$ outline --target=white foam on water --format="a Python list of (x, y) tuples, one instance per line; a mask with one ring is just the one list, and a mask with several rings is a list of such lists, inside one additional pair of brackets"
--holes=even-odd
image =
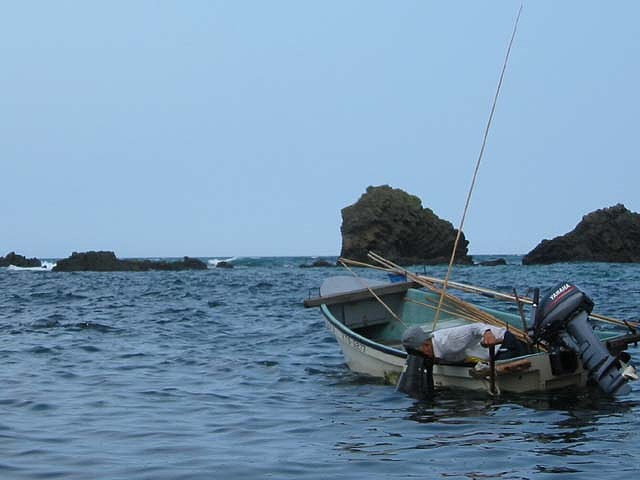
[(222, 262), (226, 262), (230, 263), (239, 258), (240, 257), (230, 257), (228, 258), (219, 258), (209, 259), (208, 262), (210, 265), (214, 267), (218, 265), (218, 263)]
[(50, 271), (56, 266), (56, 262), (51, 262), (43, 261), (42, 266), (38, 267), (21, 267), (13, 265), (9, 265), (6, 269), (12, 271)]

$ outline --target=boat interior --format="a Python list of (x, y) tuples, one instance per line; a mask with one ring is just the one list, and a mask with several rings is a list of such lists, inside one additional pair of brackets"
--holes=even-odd
[[(337, 320), (356, 333), (378, 343), (402, 350), (401, 339), (403, 332), (408, 326), (419, 325), (428, 331), (432, 330), (436, 312), (440, 298), (439, 294), (418, 288), (411, 282), (401, 283), (375, 287), (371, 289), (376, 295), (367, 290), (329, 297), (323, 297), (322, 305)], [(445, 299), (442, 303), (436, 326), (437, 330), (469, 323), (471, 320), (459, 314), (459, 308)], [(523, 318), (518, 314), (478, 306), (483, 311), (490, 314), (501, 322), (507, 328), (523, 329)], [(595, 330), (601, 341), (618, 336), (621, 332), (613, 330)]]

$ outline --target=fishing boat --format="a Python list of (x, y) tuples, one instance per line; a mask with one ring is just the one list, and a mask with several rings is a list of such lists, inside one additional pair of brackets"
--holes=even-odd
[[(573, 285), (565, 283), (539, 301), (537, 325), (541, 337), (535, 346), (529, 338), (528, 354), (506, 359), (497, 358), (491, 366), (473, 359), (455, 363), (436, 361), (432, 368), (432, 383), (435, 388), (451, 387), (492, 393), (550, 391), (573, 387), (582, 388), (592, 383), (600, 386), (601, 390), (614, 395), (624, 395), (630, 391), (629, 381), (637, 379), (633, 366), (629, 364), (629, 355), (624, 351), (628, 345), (640, 339), (633, 326), (624, 330), (615, 325), (610, 328), (591, 328), (592, 319), (584, 308), (584, 294)], [(405, 281), (386, 282), (353, 276), (336, 276), (328, 278), (321, 285), (318, 296), (304, 300), (305, 307), (319, 307), (329, 330), (335, 337), (341, 348), (349, 368), (357, 373), (383, 379), (396, 386), (407, 371), (411, 355), (403, 349), (401, 340), (404, 330), (416, 324), (426, 331), (435, 331), (491, 318), (493, 322), (521, 335), (526, 318), (519, 314), (471, 304), (447, 292), (442, 300), (433, 279), (409, 274), (402, 277)], [(453, 283), (470, 291), (474, 287)], [(487, 289), (479, 289), (479, 293), (486, 295)]]
[[(525, 299), (482, 288), (448, 281), (450, 275), (489, 131), (521, 12), (522, 6), (517, 15), (484, 134), (472, 181), (454, 243), (446, 276), (442, 280), (414, 274), (372, 252), (367, 255), (375, 265), (344, 259), (339, 260), (353, 275), (327, 278), (321, 286), (319, 296), (305, 300), (305, 307), (319, 307), (329, 329), (335, 336), (345, 356), (347, 365), (355, 372), (382, 378), (409, 394), (431, 394), (436, 388), (449, 387), (488, 391), (492, 394), (511, 392), (551, 391), (571, 387), (584, 387), (591, 383), (607, 394), (622, 395), (631, 392), (629, 381), (638, 379), (626, 349), (628, 345), (640, 341), (639, 324), (592, 314), (592, 300), (574, 284), (562, 282), (541, 296), (538, 290), (533, 299)], [(409, 347), (405, 350), (402, 342), (403, 334), (411, 327), (422, 328), (420, 336), (476, 322), (508, 329), (522, 344), (517, 355), (502, 357), (495, 352), (495, 345), (489, 347), (488, 364), (475, 358), (466, 358), (457, 362), (447, 362)], [(446, 291), (449, 287), (515, 302), (518, 313), (476, 305)], [(357, 276), (347, 264), (377, 268), (402, 278), (402, 282), (387, 282), (367, 280)], [(523, 308), (527, 304), (532, 306), (528, 322)], [(606, 323), (606, 328), (593, 327), (598, 323)]]

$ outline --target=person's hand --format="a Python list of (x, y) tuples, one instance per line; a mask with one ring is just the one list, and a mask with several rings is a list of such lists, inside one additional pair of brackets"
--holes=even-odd
[(499, 342), (491, 330), (487, 330), (483, 333), (483, 337), (481, 342), (481, 346), (485, 348), (496, 345), (501, 342)]

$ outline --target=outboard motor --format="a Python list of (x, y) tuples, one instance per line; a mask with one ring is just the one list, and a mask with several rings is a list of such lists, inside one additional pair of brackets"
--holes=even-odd
[(588, 321), (588, 317), (593, 308), (593, 301), (583, 292), (574, 285), (564, 282), (554, 287), (541, 301), (536, 311), (533, 336), (534, 341), (543, 340), (549, 344), (552, 367), (555, 358), (560, 364), (560, 368), (566, 368), (567, 364), (571, 364), (568, 348), (580, 356), (584, 367), (603, 391), (608, 394), (621, 395), (627, 394), (632, 390), (621, 373), (619, 363), (595, 335), (591, 326)]
[(402, 373), (397, 386), (398, 390), (416, 399), (424, 399), (433, 397), (434, 392), (433, 373), (433, 360), (420, 352), (413, 350), (409, 350), (407, 359)]

